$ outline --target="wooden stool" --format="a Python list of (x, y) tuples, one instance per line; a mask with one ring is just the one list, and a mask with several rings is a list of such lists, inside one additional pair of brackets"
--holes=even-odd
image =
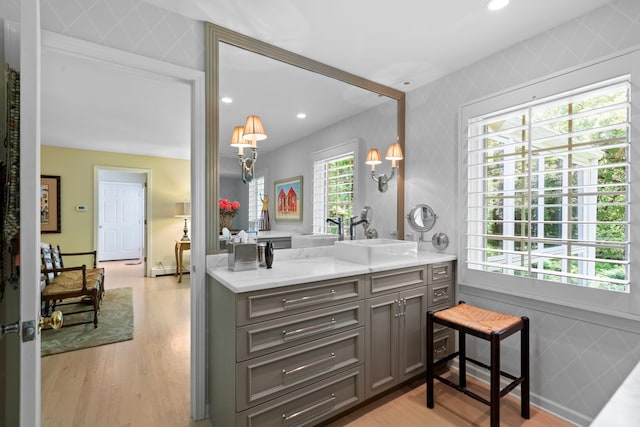
[[(530, 416), (530, 402), (529, 389), (530, 385), (529, 370), (529, 319), (525, 317), (519, 317), (507, 315), (469, 305), (462, 301), (456, 306), (436, 312), (428, 311), (426, 320), (427, 336), (426, 353), (427, 357), (426, 374), (427, 408), (434, 408), (434, 378), (489, 406), (490, 410), (490, 427), (499, 427), (500, 417), (500, 398), (505, 396), (517, 386), (521, 385), (521, 416), (527, 420)], [(520, 330), (521, 346), (521, 369), (520, 378), (500, 370), (500, 341)], [(433, 327), (434, 322), (457, 330), (459, 334), (459, 350), (452, 354), (434, 363)], [(490, 399), (488, 400), (466, 389), (466, 360), (490, 371)], [(490, 341), (491, 345), (490, 366), (466, 356), (466, 333)], [(455, 358), (459, 356), (459, 385), (434, 373), (435, 368)], [(500, 379), (501, 375), (513, 381), (503, 389), (500, 389)]]

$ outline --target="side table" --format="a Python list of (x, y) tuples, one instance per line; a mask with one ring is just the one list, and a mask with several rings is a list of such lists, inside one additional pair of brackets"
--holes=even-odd
[(182, 283), (183, 265), (183, 254), (184, 250), (190, 250), (190, 241), (186, 240), (175, 240), (175, 248), (176, 270), (175, 276), (178, 276), (178, 283)]

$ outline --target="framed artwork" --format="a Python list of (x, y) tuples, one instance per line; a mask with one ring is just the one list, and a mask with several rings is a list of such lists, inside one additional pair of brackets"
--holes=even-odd
[(302, 194), (303, 178), (301, 175), (293, 178), (277, 181), (274, 184), (274, 189), (275, 221), (302, 221), (303, 207), (303, 198)]
[(61, 233), (60, 199), (60, 176), (55, 176), (41, 175), (40, 211), (41, 231), (43, 233)]

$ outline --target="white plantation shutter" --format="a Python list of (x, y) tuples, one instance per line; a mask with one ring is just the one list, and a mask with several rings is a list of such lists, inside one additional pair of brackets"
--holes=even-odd
[(354, 154), (350, 152), (331, 158), (320, 160), (314, 162), (313, 196), (313, 233), (337, 233), (337, 226), (326, 222), (326, 218), (341, 216), (345, 219), (345, 227), (347, 227), (349, 219), (353, 214), (355, 168), (354, 161)]
[(630, 84), (628, 75), (562, 94), (469, 118), (466, 151), (466, 244), (467, 268), (503, 274), (629, 293), (629, 206)]

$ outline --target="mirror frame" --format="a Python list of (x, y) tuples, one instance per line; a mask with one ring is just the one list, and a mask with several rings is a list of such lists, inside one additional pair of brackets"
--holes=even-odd
[[(207, 254), (219, 253), (219, 223), (217, 202), (219, 191), (219, 152), (219, 43), (224, 43), (313, 72), (329, 77), (396, 100), (397, 104), (397, 132), (398, 140), (406, 159), (405, 140), (405, 93), (400, 91), (305, 57), (237, 32), (206, 22), (205, 27), (205, 55), (206, 143), (205, 149), (206, 177), (205, 187), (206, 201), (205, 229)], [(399, 239), (404, 239), (404, 162), (400, 162), (397, 173), (397, 206), (396, 231)]]

